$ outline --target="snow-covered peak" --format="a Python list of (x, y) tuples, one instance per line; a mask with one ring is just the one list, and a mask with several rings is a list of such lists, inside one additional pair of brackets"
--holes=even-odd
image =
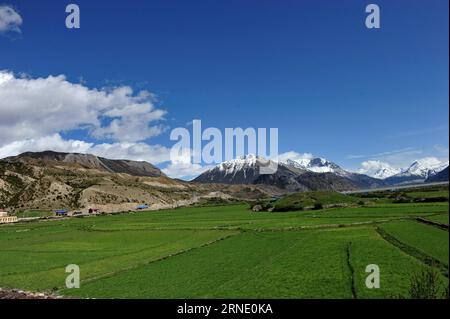
[(288, 159), (283, 162), (286, 165), (297, 168), (319, 173), (323, 173), (330, 172), (335, 173), (340, 175), (344, 175), (348, 173), (336, 164), (324, 158), (303, 158), (299, 159), (291, 160), (293, 159)]
[(370, 160), (362, 163), (362, 168), (357, 172), (359, 173), (367, 175), (376, 178), (381, 179), (385, 179), (389, 177), (393, 176), (401, 172), (402, 171), (401, 169), (392, 167), (390, 164), (381, 161), (375, 160)]
[(401, 172), (401, 169), (394, 168), (389, 166), (390, 167), (384, 167), (379, 169), (369, 176), (380, 179), (385, 179), (391, 176), (393, 176)]
[(401, 172), (401, 175), (409, 175), (420, 176), (423, 178), (427, 178), (436, 174), (444, 169), (449, 165), (449, 161), (443, 162), (438, 159), (434, 157), (427, 157), (422, 159), (414, 161), (409, 167)]
[(296, 160), (288, 159), (280, 163), (293, 167), (301, 169), (307, 169), (305, 168), (309, 165), (310, 159), (304, 159)]
[(232, 174), (236, 172), (237, 171), (247, 168), (255, 167), (259, 158), (259, 157), (253, 154), (248, 154), (239, 157), (235, 159), (223, 162), (215, 167), (221, 171), (225, 171), (225, 174)]

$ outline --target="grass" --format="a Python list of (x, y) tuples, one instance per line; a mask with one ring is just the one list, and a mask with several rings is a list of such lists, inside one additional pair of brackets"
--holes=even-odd
[(438, 215), (428, 216), (426, 219), (440, 223), (447, 225), (449, 225), (449, 214), (442, 214)]
[[(143, 298), (151, 296), (153, 298), (335, 298), (352, 298), (351, 273), (347, 265), (346, 248), (350, 240), (356, 252), (352, 256), (358, 276), (358, 292), (361, 297), (376, 297), (407, 293), (409, 274), (403, 270), (411, 271), (419, 269), (420, 265), (415, 259), (405, 255), (382, 240), (372, 229), (362, 228), (358, 229), (340, 229), (312, 232), (247, 233), (232, 237), (210, 246), (191, 251), (163, 261), (144, 266), (107, 278), (88, 283), (78, 290), (66, 290), (68, 294), (81, 297), (96, 296), (104, 298)], [(374, 294), (361, 284), (360, 276), (368, 263), (376, 263), (380, 264), (388, 281), (384, 281), (384, 287)], [(374, 246), (377, 254), (372, 254)], [(399, 282), (407, 283), (399, 286)]]
[(25, 211), (17, 212), (16, 215), (19, 218), (41, 217), (46, 217), (55, 215), (54, 214), (54, 213), (50, 211), (40, 210), (27, 210)]
[[(411, 275), (421, 269), (421, 262), (400, 250), (385, 240), (376, 232), (372, 229), (371, 231), (366, 231), (356, 240), (352, 240), (351, 251), (351, 262), (355, 270), (355, 282), (357, 298), (387, 298), (406, 297), (408, 293)], [(378, 265), (380, 272), (380, 289), (370, 289), (366, 287), (365, 281), (369, 273), (366, 273), (366, 267), (372, 264)]]
[(447, 190), (440, 190), (438, 191), (431, 191), (425, 192), (427, 191), (413, 192), (409, 192), (405, 193), (410, 197), (417, 198), (427, 198), (446, 197), (448, 200), (449, 196), (449, 191)]
[(424, 254), (432, 257), (436, 259), (448, 268), (449, 258), (449, 249), (448, 232), (429, 225), (422, 224), (414, 221), (398, 221), (381, 225), (380, 227), (390, 235), (394, 237), (399, 241), (420, 251)]
[[(78, 297), (112, 298), (354, 298), (388, 298), (407, 294), (410, 276), (422, 266), (422, 261), (408, 254), (378, 234), (375, 227), (381, 227), (401, 241), (439, 260), (448, 259), (448, 232), (409, 220), (416, 217), (431, 218), (448, 215), (448, 205), (444, 203), (432, 203), (410, 204), (385, 204), (356, 207), (331, 208), (319, 210), (276, 213), (255, 213), (250, 211), (247, 205), (196, 207), (110, 216), (94, 216), (89, 218), (45, 221), (0, 226), (0, 287), (26, 289), (36, 291), (55, 291), (61, 294)], [(67, 264), (79, 264), (81, 271), (81, 289), (64, 290)], [(379, 265), (381, 272), (381, 289), (370, 289), (365, 288), (365, 266), (373, 263)]]
[(294, 193), (290, 195), (286, 196), (275, 202), (274, 207), (276, 211), (290, 211), (301, 210), (307, 207), (313, 207), (317, 205), (323, 206), (341, 204), (354, 204), (358, 202), (357, 198), (336, 192), (326, 191), (313, 191), (307, 192)]

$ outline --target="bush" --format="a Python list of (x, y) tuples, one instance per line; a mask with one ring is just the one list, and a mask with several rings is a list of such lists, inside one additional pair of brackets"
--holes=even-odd
[(396, 199), (391, 202), (393, 203), (410, 203), (412, 201), (411, 198), (407, 197), (400, 197), (396, 198)]
[(280, 212), (299, 211), (304, 210), (304, 208), (302, 205), (298, 204), (291, 204), (281, 205), (277, 204), (276, 206), (275, 204), (273, 211)]
[(320, 203), (315, 203), (314, 206), (314, 210), (318, 210), (323, 209), (323, 205)]
[(440, 202), (447, 202), (450, 200), (446, 197), (431, 197), (429, 198), (415, 198), (414, 201), (416, 203), (423, 203)]
[(273, 208), (273, 206), (270, 202), (266, 201), (255, 201), (257, 202), (250, 203), (250, 209), (254, 210), (255, 207), (259, 206), (259, 210), (257, 211), (268, 211)]
[(409, 292), (410, 298), (415, 299), (438, 299), (443, 298), (449, 293), (445, 292), (447, 291), (441, 292), (442, 282), (440, 279), (439, 272), (433, 267), (424, 267), (422, 270), (413, 275), (411, 280)]

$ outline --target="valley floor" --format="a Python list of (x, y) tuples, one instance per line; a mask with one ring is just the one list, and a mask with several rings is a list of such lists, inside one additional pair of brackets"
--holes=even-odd
[[(412, 276), (428, 265), (433, 265), (439, 272), (443, 288), (447, 288), (449, 251), (448, 229), (425, 223), (418, 217), (448, 226), (448, 203), (410, 203), (406, 204), (381, 204), (363, 207), (353, 207), (282, 213), (252, 212), (247, 205), (238, 205), (182, 208), (170, 210), (57, 221), (46, 221), (0, 226), (0, 287), (43, 292), (78, 298), (384, 298), (407, 298)], [(66, 276), (65, 267), (69, 264), (78, 264), (81, 272), (81, 288), (68, 290), (65, 285)], [(380, 289), (367, 289), (366, 284), (366, 266), (372, 264), (380, 266)]]

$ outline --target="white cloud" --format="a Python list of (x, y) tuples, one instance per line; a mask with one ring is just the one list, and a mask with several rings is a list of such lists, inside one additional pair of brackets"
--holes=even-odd
[(368, 170), (375, 170), (383, 168), (391, 168), (391, 166), (387, 163), (380, 161), (374, 160), (370, 160), (362, 163), (361, 164), (362, 168)]
[(153, 164), (159, 164), (169, 161), (170, 157), (170, 149), (159, 145), (149, 145), (145, 143), (133, 143), (125, 142), (96, 144), (78, 140), (65, 140), (58, 134), (54, 134), (49, 136), (29, 139), (19, 141), (15, 141), (0, 147), (0, 158), (17, 155), (29, 151), (34, 151), (36, 152), (50, 150), (61, 152), (86, 153), (108, 158), (113, 159), (126, 159), (149, 162)]
[(23, 21), (21, 16), (10, 6), (4, 5), (0, 5), (0, 33), (13, 32), (21, 33), (20, 25), (21, 26), (23, 22)]
[(87, 153), (91, 153), (95, 155), (105, 157), (111, 159), (127, 159), (139, 161), (146, 161), (153, 164), (158, 164), (166, 162), (170, 160), (170, 149), (160, 145), (151, 145), (144, 143), (134, 143), (123, 142), (110, 144), (104, 143), (93, 146)]
[(77, 129), (86, 129), (91, 136), (100, 139), (109, 139), (120, 142), (138, 142), (160, 134), (164, 131), (164, 127), (156, 124), (152, 126), (149, 124), (163, 119), (166, 112), (164, 110), (156, 109), (154, 105), (155, 99), (152, 94), (146, 91), (142, 91), (135, 94), (131, 88), (127, 86), (112, 88), (92, 89), (81, 84), (77, 84), (67, 81), (64, 75), (35, 78), (19, 77), (9, 71), (0, 71), (0, 146), (18, 140), (43, 137), (62, 132)]
[(207, 165), (203, 166), (199, 164), (185, 163), (187, 162), (178, 161), (176, 162), (171, 162), (167, 167), (162, 170), (165, 174), (173, 178), (180, 178), (184, 179), (189, 180), (214, 167), (214, 165)]

